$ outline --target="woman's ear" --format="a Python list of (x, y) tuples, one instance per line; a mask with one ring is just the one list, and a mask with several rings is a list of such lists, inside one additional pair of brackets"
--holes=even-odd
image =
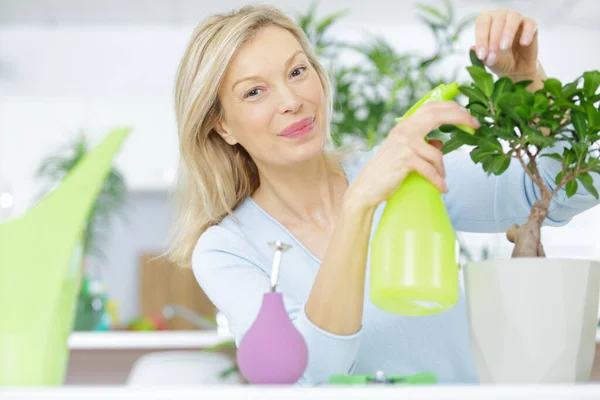
[(238, 142), (236, 138), (231, 135), (228, 131), (226, 127), (222, 122), (223, 121), (219, 121), (215, 127), (215, 131), (229, 144), (233, 146), (237, 144)]

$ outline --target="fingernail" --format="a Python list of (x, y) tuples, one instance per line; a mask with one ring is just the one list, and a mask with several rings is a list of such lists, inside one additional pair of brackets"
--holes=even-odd
[(490, 52), (487, 58), (487, 64), (488, 66), (492, 66), (495, 64), (496, 60), (496, 53), (494, 52)]
[(481, 125), (478, 119), (474, 117), (472, 118), (473, 120), (473, 122), (478, 129)]
[(500, 46), (501, 50), (507, 50), (509, 46), (510, 41), (510, 37), (506, 36), (504, 36), (501, 41)]
[(523, 36), (520, 41), (521, 46), (522, 45), (526, 45), (530, 44), (531, 40), (532, 40), (531, 36), (526, 35), (528, 36)]
[(483, 60), (485, 58), (486, 54), (486, 49), (483, 47), (479, 47), (477, 50), (477, 55), (480, 60)]

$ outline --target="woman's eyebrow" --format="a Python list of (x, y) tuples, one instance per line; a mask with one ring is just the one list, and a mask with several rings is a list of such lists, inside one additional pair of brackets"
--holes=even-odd
[[(244, 81), (249, 80), (256, 80), (260, 79), (260, 76), (256, 75), (250, 75), (252, 76), (247, 76), (243, 78), (236, 80), (232, 86), (232, 91), (233, 91), (236, 85)], [(289, 64), (298, 54), (303, 53), (303, 50), (298, 50), (288, 58), (284, 65), (287, 67)]]

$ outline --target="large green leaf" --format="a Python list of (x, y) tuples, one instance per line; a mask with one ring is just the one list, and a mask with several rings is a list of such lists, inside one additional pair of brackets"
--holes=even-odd
[(594, 105), (590, 103), (585, 103), (582, 107), (586, 110), (588, 122), (589, 127), (593, 127), (600, 126), (600, 111), (594, 107)]
[(458, 149), (464, 145), (464, 142), (457, 137), (452, 137), (452, 138), (445, 142), (443, 145), (441, 150), (443, 154), (445, 154), (449, 153)]
[(576, 180), (574, 179), (572, 179), (568, 181), (565, 186), (567, 197), (570, 197), (574, 195), (577, 191), (578, 185)]
[(584, 137), (587, 133), (587, 124), (585, 115), (579, 111), (573, 111), (571, 114), (571, 120), (575, 129), (576, 133), (580, 136), (578, 137)]
[(494, 82), (492, 74), (488, 73), (485, 69), (475, 66), (471, 66), (466, 68), (478, 88), (484, 93), (487, 98), (491, 97), (494, 89)]
[(460, 87), (460, 91), (469, 98), (470, 102), (478, 102), (485, 105), (488, 104), (488, 97), (477, 87), (473, 87), (464, 85)]
[(554, 78), (550, 78), (544, 81), (544, 89), (556, 98), (560, 98), (562, 94), (562, 85), (560, 81)]
[(600, 85), (600, 71), (588, 71), (583, 74), (584, 81), (584, 85), (583, 90), (585, 96), (589, 98), (595, 95), (597, 90)]
[(494, 89), (492, 95), (492, 99), (495, 105), (496, 103), (497, 105), (497, 101), (501, 95), (512, 90), (513, 86), (513, 84), (509, 77), (502, 77), (494, 83)]
[(540, 113), (547, 110), (550, 104), (550, 100), (543, 94), (539, 93), (536, 93), (534, 97), (534, 101), (533, 108), (534, 112), (539, 113)]
[(583, 172), (578, 174), (577, 178), (583, 185), (585, 189), (597, 199), (599, 198), (599, 195), (597, 189), (595, 188), (592, 176), (588, 173), (587, 172)]
[(579, 82), (578, 81), (574, 81), (564, 86), (562, 94), (563, 98), (567, 99), (567, 100), (571, 101), (574, 96), (580, 93), (581, 93), (581, 91), (578, 87)]
[(477, 56), (476, 52), (472, 50), (471, 49), (469, 53), (470, 56), (470, 60), (473, 66), (480, 67), (478, 68), (485, 69), (485, 67), (483, 63)]
[(490, 172), (494, 174), (495, 175), (500, 175), (505, 172), (508, 168), (511, 162), (511, 156), (499, 155), (498, 156), (494, 156), (493, 161), (490, 167)]

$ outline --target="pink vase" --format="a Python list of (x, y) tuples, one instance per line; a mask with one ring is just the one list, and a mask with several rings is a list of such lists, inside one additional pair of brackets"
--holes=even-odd
[(241, 341), (237, 353), (237, 362), (241, 373), (248, 382), (254, 384), (292, 384), (298, 381), (306, 369), (308, 362), (308, 347), (303, 337), (290, 320), (284, 306), (282, 294), (277, 292), (272, 292), (264, 294), (261, 308), (255, 321)]

